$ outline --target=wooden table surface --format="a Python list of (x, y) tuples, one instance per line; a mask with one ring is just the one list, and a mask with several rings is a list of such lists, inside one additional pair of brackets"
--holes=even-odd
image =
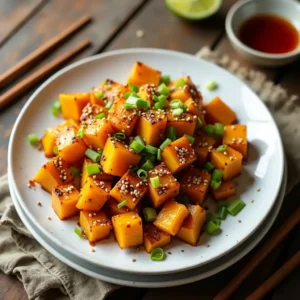
[[(34, 68), (28, 72), (32, 72), (49, 61), (58, 56), (87, 38), (91, 39), (93, 45), (75, 58), (75, 60), (94, 54), (121, 48), (138, 47), (152, 47), (176, 50), (193, 54), (206, 45), (228, 54), (245, 66), (255, 68), (248, 64), (234, 52), (224, 32), (224, 20), (229, 8), (237, 1), (233, 0), (224, 0), (222, 7), (218, 14), (207, 20), (197, 23), (188, 23), (176, 17), (167, 10), (163, 0), (34, 0), (0, 0), (0, 74), (6, 70), (83, 15), (90, 13), (93, 17), (93, 22), (75, 35), (45, 58)], [(123, 288), (111, 295), (109, 299), (129, 298), (138, 299), (211, 299), (251, 257), (251, 253), (238, 263), (224, 271), (210, 278), (185, 286), (162, 289), (145, 289)], [(256, 287), (265, 280), (291, 256), (299, 247), (300, 230), (299, 225), (289, 235), (283, 243), (278, 247), (272, 253), (238, 290), (231, 299), (243, 299)], [(0, 175), (5, 174), (7, 166), (7, 146), (12, 127), (17, 116), (33, 90), (0, 111)], [(283, 68), (272, 70), (261, 70), (271, 79), (286, 88), (292, 93), (300, 95), (300, 62)], [(288, 276), (285, 281), (266, 297), (266, 299), (299, 299), (299, 290), (298, 285), (300, 277), (298, 270)], [(14, 277), (6, 275), (0, 272), (0, 299), (28, 299), (21, 283)], [(280, 213), (268, 236), (273, 232), (298, 205), (300, 188), (296, 187), (285, 200)], [(135, 35), (137, 30), (144, 30), (144, 38), (139, 38)], [(50, 294), (48, 299), (55, 299), (54, 294)], [(1, 94), (4, 90), (10, 86), (1, 88)]]

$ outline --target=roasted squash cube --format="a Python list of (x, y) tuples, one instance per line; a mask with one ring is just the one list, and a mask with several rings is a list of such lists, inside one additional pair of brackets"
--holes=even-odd
[(173, 200), (169, 199), (164, 205), (153, 224), (159, 229), (170, 234), (170, 235), (174, 236), (177, 234), (185, 219), (189, 214), (189, 212), (185, 205), (179, 203)]
[(134, 64), (127, 81), (128, 83), (132, 83), (135, 85), (140, 86), (146, 84), (154, 84), (152, 85), (158, 86), (160, 81), (161, 73), (160, 71), (153, 69), (150, 67), (140, 62), (139, 62), (134, 63)]
[[(178, 195), (180, 186), (176, 179), (166, 167), (163, 163), (153, 168), (153, 169), (148, 172), (148, 195), (152, 203), (155, 208), (160, 207), (165, 201)], [(156, 188), (153, 187), (151, 183), (150, 178), (159, 176), (160, 186)]]
[(141, 158), (141, 156), (136, 153), (127, 145), (121, 141), (111, 137), (108, 138), (104, 147), (102, 156), (101, 157), (101, 163), (103, 170), (105, 173), (120, 177), (124, 175), (130, 167), (138, 164)]
[(89, 103), (83, 108), (82, 113), (80, 117), (80, 122), (87, 121), (87, 120), (92, 118), (98, 115), (103, 113), (106, 117), (108, 114), (108, 112), (106, 108), (100, 105), (96, 104)]
[(169, 170), (173, 173), (179, 172), (180, 171), (188, 166), (193, 163), (196, 159), (196, 157), (194, 149), (190, 146), (188, 138), (185, 136), (182, 137), (176, 140), (163, 149), (162, 154), (162, 159), (165, 164)]
[(125, 100), (123, 99), (118, 99), (113, 105), (110, 110), (108, 115), (108, 119), (112, 126), (116, 131), (124, 132), (127, 136), (131, 136), (136, 124), (138, 120), (138, 117), (136, 109), (126, 110), (124, 106), (125, 102)]
[(112, 217), (112, 216), (125, 213), (132, 211), (137, 213), (140, 214), (142, 206), (142, 202), (138, 202), (140, 203), (132, 210), (130, 210), (127, 206), (123, 206), (120, 208), (118, 208), (118, 202), (114, 199), (110, 197), (105, 206), (104, 209), (108, 216)]
[(87, 158), (85, 158), (84, 161), (82, 168), (81, 183), (81, 187), (83, 187), (83, 186), (87, 180), (88, 177), (93, 177), (91, 178), (96, 179), (102, 181), (111, 181), (115, 178), (112, 175), (104, 173), (101, 166), (99, 164), (99, 167), (100, 173), (95, 175), (88, 175), (86, 168), (86, 166), (90, 164), (94, 164), (94, 162)]
[(191, 202), (197, 204), (202, 204), (206, 197), (209, 189), (209, 185), (211, 176), (210, 174), (200, 170), (196, 168), (191, 168), (185, 172), (180, 182), (180, 190), (182, 194), (188, 196)]
[(173, 116), (172, 111), (168, 109), (167, 114), (167, 128), (171, 127), (171, 126), (175, 127), (176, 131), (176, 134), (177, 138), (184, 136), (184, 134), (187, 134), (193, 136), (196, 126), (197, 115), (194, 116), (188, 113), (183, 113), (179, 116)]
[(200, 132), (195, 139), (195, 141), (193, 145), (193, 148), (197, 157), (197, 162), (201, 167), (207, 160), (209, 152), (213, 149), (214, 146), (216, 146), (217, 142), (213, 137), (209, 136), (202, 132)]
[(59, 100), (60, 100), (63, 117), (66, 119), (72, 119), (78, 121), (79, 121), (83, 108), (89, 103), (90, 99), (90, 94), (88, 93), (77, 93), (75, 94), (60, 94), (59, 96)]
[(230, 197), (236, 195), (236, 192), (234, 184), (230, 181), (222, 181), (222, 182), (220, 186), (217, 190), (211, 189), (211, 191), (215, 200), (222, 200)]
[(58, 148), (58, 152), (60, 157), (61, 157), (65, 160), (70, 163), (74, 163), (80, 161), (84, 158), (87, 147), (82, 139), (77, 137), (76, 135), (78, 131), (78, 129), (74, 126), (68, 126), (68, 127), (62, 130), (58, 135), (56, 139), (56, 144)]
[(146, 144), (149, 144), (155, 146), (161, 143), (164, 137), (165, 129), (166, 131), (167, 118), (166, 114), (162, 111), (151, 110), (144, 112), (143, 112), (140, 118), (136, 127), (136, 133), (144, 140)]
[(207, 104), (205, 108), (206, 110), (207, 115), (206, 113), (207, 120), (211, 123), (220, 123), (224, 125), (228, 125), (233, 123), (237, 118), (235, 112), (228, 106), (218, 97), (215, 97), (212, 101)]
[(143, 232), (142, 221), (140, 217), (137, 213), (133, 212), (128, 212), (128, 213), (117, 215), (112, 217), (112, 222), (115, 235), (117, 241), (121, 249), (130, 247), (137, 246), (143, 243)]
[(171, 242), (171, 238), (170, 234), (160, 230), (153, 225), (152, 223), (149, 223), (144, 226), (144, 247), (147, 253), (150, 253), (153, 249), (158, 248), (162, 248), (169, 244)]
[(72, 183), (67, 185), (59, 186), (52, 189), (52, 206), (55, 212), (60, 219), (63, 220), (76, 215), (78, 213), (78, 209), (76, 207), (77, 202), (79, 197), (79, 193)]
[(53, 159), (49, 161), (44, 165), (42, 166), (35, 176), (33, 180), (42, 186), (42, 188), (51, 193), (53, 188), (69, 183), (73, 181), (74, 177), (71, 171), (70, 172), (70, 167), (68, 163), (60, 157), (54, 157)]
[(87, 180), (82, 188), (80, 192), (79, 199), (76, 207), (81, 210), (96, 212), (100, 210), (104, 205), (108, 199), (109, 197), (109, 193), (111, 189), (111, 183), (109, 182), (102, 181), (88, 177)]
[(214, 149), (212, 151), (210, 156), (212, 161), (218, 169), (220, 169), (224, 172), (223, 177), (224, 180), (228, 180), (240, 174), (241, 173), (242, 163), (242, 159), (243, 157), (241, 153), (228, 146), (227, 145), (226, 151), (222, 152), (219, 152)]
[(192, 205), (188, 204), (187, 207), (189, 214), (187, 218), (184, 221), (179, 231), (176, 236), (180, 239), (189, 244), (193, 246), (196, 246), (197, 242), (198, 242), (201, 231), (205, 223), (206, 219), (206, 211), (198, 205)]
[(139, 97), (148, 101), (148, 103), (149, 101), (152, 107), (154, 103), (153, 98), (153, 96), (159, 96), (159, 94), (155, 85), (153, 84), (144, 84), (146, 85), (142, 85), (139, 89), (139, 92), (137, 93)]
[(103, 211), (97, 212), (98, 213), (93, 213), (85, 211), (80, 211), (80, 215), (79, 222), (85, 235), (91, 243), (105, 239), (109, 237), (110, 232), (112, 228), (112, 223)]
[(83, 122), (82, 125), (84, 132), (83, 141), (84, 139), (85, 144), (92, 148), (97, 150), (99, 149), (103, 149), (108, 136), (114, 132), (114, 130), (108, 120), (104, 119), (87, 119), (89, 120)]
[(192, 98), (189, 98), (186, 102), (185, 100), (185, 104), (187, 107), (186, 112), (193, 115), (197, 115), (199, 117), (203, 117), (201, 113), (199, 108), (196, 103)]
[(232, 148), (239, 152), (243, 155), (243, 159), (247, 157), (247, 129), (246, 125), (227, 125), (229, 126), (225, 126), (224, 131), (223, 142), (221, 143), (228, 145)]

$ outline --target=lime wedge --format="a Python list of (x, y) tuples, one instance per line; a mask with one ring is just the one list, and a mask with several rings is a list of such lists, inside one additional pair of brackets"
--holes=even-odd
[(170, 11), (182, 18), (190, 20), (200, 20), (208, 17), (212, 15), (219, 10), (220, 7), (222, 3), (222, 0), (165, 0), (166, 5)]

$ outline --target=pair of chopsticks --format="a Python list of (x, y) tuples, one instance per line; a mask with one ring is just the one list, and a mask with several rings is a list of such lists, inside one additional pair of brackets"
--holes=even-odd
[[(10, 82), (40, 59), (72, 35), (91, 21), (91, 16), (84, 16), (75, 22), (59, 34), (42, 46), (30, 54), (10, 69), (0, 76), (0, 88)], [(6, 91), (4, 94), (0, 95), (0, 109), (12, 101), (26, 91), (32, 87), (39, 81), (49, 75), (78, 53), (87, 48), (92, 43), (88, 40), (85, 40), (67, 53), (55, 59), (51, 62), (42, 67), (37, 71), (19, 82), (12, 88)]]
[[(231, 295), (235, 292), (242, 283), (252, 272), (260, 263), (283, 239), (300, 221), (300, 207), (299, 207), (276, 232), (265, 242), (264, 246), (259, 250), (257, 252), (243, 269), (215, 296), (214, 300), (222, 300), (229, 299)], [(261, 299), (269, 292), (278, 284), (300, 264), (300, 251), (299, 251), (291, 258), (278, 270), (258, 288), (250, 295), (245, 300), (256, 300)]]

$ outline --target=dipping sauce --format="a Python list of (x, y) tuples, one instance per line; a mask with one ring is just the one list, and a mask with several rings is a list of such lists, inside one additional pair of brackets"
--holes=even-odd
[(266, 14), (261, 14), (252, 17), (244, 22), (241, 27), (239, 31), (239, 39), (246, 45), (254, 49), (262, 52), (275, 54), (286, 53), (294, 50), (298, 47), (299, 43), (299, 33), (293, 24), (286, 19), (282, 17), (276, 15)]

